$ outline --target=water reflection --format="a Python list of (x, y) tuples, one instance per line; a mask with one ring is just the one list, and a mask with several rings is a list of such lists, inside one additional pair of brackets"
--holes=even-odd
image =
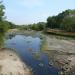
[(5, 47), (10, 48), (15, 48), (17, 53), (19, 54), (22, 59), (26, 64), (32, 68), (33, 74), (34, 75), (58, 75), (58, 69), (54, 67), (49, 65), (48, 57), (42, 52), (40, 50), (41, 41), (40, 38), (36, 37), (35, 38), (30, 36), (18, 35), (15, 36), (11, 38), (13, 39), (7, 39), (5, 42)]
[(15, 34), (9, 34), (8, 36), (7, 34), (5, 38), (7, 39), (11, 39), (16, 36), (15, 35)]

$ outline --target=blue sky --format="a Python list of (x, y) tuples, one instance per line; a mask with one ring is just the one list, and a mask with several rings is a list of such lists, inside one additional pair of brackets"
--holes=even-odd
[(61, 12), (67, 9), (75, 9), (75, 0), (4, 0), (4, 4), (6, 8), (5, 15), (6, 17), (7, 15), (7, 20), (14, 22), (16, 24), (25, 24), (36, 23), (40, 21), (41, 22), (45, 22), (48, 17), (54, 15), (56, 15)]

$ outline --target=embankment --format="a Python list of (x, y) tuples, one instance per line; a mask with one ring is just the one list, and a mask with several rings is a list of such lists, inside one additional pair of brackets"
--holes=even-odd
[(44, 47), (42, 49), (44, 53), (48, 56), (49, 60), (49, 64), (54, 66), (60, 69), (60, 71), (61, 69), (60, 74), (65, 75), (74, 75), (75, 73), (75, 40), (73, 39), (68, 39), (59, 37), (52, 35), (44, 35), (45, 37), (45, 41), (43, 42), (45, 42), (42, 47)]

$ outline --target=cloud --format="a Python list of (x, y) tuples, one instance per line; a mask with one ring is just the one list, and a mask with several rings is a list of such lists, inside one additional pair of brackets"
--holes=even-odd
[(43, 1), (41, 0), (19, 0), (19, 2), (22, 6), (29, 7), (38, 7), (43, 5)]

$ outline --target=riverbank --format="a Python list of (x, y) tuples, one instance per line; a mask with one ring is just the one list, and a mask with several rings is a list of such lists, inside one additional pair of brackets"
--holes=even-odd
[[(43, 34), (41, 32), (33, 31), (20, 31), (16, 32), (14, 30), (12, 34), (15, 33), (17, 33), (14, 35), (18, 34), (16, 35), (21, 34), (19, 35), (33, 36), (40, 37), (38, 38), (42, 39), (43, 46), (42, 44), (41, 49), (48, 57), (49, 61), (49, 65), (55, 66), (56, 67), (60, 69), (61, 71), (59, 72), (63, 75), (63, 74), (66, 75), (74, 75), (75, 71), (74, 73), (75, 69), (75, 40), (72, 38), (65, 37), (53, 35)], [(8, 34), (11, 35), (11, 33)]]
[(62, 36), (75, 38), (75, 32), (67, 32), (63, 30), (54, 29), (50, 29), (50, 28), (46, 30), (46, 33), (49, 34), (57, 35)]
[(0, 50), (0, 75), (32, 75), (30, 69), (25, 65), (27, 64), (24, 64), (17, 54), (16, 53), (16, 52), (10, 49), (2, 48)]
[(75, 74), (74, 70), (75, 72), (75, 40), (71, 38), (67, 38), (53, 35), (44, 35), (45, 37), (45, 44), (43, 46), (44, 48), (43, 49), (44, 53), (48, 56), (50, 61), (49, 60), (49, 64), (54, 66), (60, 69), (62, 71), (60, 73), (63, 75), (63, 74), (66, 75), (74, 75)]
[(19, 35), (31, 36), (36, 37), (40, 37), (41, 31), (29, 30), (31, 31), (27, 30), (24, 31), (24, 30), (15, 29), (11, 29), (7, 31), (9, 32), (6, 33), (6, 36), (10, 36)]

